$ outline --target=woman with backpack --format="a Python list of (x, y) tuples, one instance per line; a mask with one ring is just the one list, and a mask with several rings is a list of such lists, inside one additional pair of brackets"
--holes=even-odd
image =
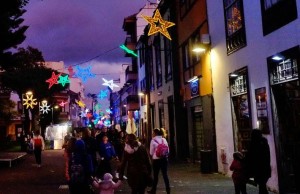
[(147, 191), (148, 193), (155, 194), (158, 182), (158, 177), (160, 169), (161, 170), (165, 185), (167, 194), (170, 194), (170, 187), (169, 180), (167, 172), (168, 166), (168, 155), (169, 151), (168, 144), (167, 140), (163, 137), (164, 133), (163, 129), (155, 128), (153, 131), (153, 137), (150, 143), (150, 154), (152, 158), (153, 176), (154, 176), (153, 185), (151, 189), (152, 190)]

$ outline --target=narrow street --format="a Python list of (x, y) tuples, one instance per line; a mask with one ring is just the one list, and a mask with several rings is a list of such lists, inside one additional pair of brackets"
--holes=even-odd
[[(43, 152), (42, 167), (38, 168), (35, 162), (33, 154), (28, 154), (21, 160), (13, 162), (10, 169), (8, 162), (0, 162), (0, 194), (68, 194), (68, 189), (64, 177), (64, 167), (63, 150), (47, 150)], [(234, 194), (234, 188), (231, 178), (218, 174), (201, 174), (200, 171), (199, 164), (187, 164), (171, 164), (169, 168), (169, 173), (171, 185), (171, 193), (176, 194), (188, 194), (192, 193), (211, 194)], [(125, 180), (120, 189), (115, 192), (117, 193), (131, 193), (126, 181)], [(160, 177), (157, 194), (165, 193), (162, 177)], [(248, 194), (253, 194), (258, 193), (257, 188), (250, 185), (247, 185)]]

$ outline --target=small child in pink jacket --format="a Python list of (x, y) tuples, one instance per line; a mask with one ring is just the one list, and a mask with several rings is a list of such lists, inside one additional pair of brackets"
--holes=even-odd
[(96, 180), (93, 181), (93, 186), (98, 192), (99, 190), (99, 194), (114, 194), (114, 190), (120, 187), (121, 183), (121, 180), (118, 180), (116, 183), (112, 180), (113, 176), (109, 173), (105, 173), (103, 177), (103, 180), (98, 181)]

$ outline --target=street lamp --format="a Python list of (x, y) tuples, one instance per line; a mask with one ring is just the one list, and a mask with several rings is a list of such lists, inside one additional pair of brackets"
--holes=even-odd
[(59, 107), (60, 106), (56, 105), (52, 107), (51, 106), (52, 116), (52, 120), (51, 125), (53, 125), (53, 109), (58, 109)]

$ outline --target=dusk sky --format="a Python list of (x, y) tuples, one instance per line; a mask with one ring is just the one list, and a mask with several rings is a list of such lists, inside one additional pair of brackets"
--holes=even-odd
[(31, 46), (40, 50), (43, 54), (45, 61), (62, 61), (67, 65), (86, 67), (91, 66), (91, 72), (97, 75), (95, 78), (90, 79), (85, 83), (86, 93), (99, 93), (100, 89), (103, 89), (102, 82), (102, 78), (109, 79), (107, 80), (120, 78), (120, 73), (125, 71), (125, 67), (122, 68), (122, 64), (130, 64), (130, 59), (124, 57), (124, 51), (118, 47), (124, 43), (126, 35), (122, 28), (124, 18), (138, 12), (149, 1), (145, 0), (30, 0), (29, 4), (24, 8), (28, 11), (22, 16), (25, 20), (23, 24), (30, 26), (26, 33), (27, 38), (21, 46), (24, 47)]

